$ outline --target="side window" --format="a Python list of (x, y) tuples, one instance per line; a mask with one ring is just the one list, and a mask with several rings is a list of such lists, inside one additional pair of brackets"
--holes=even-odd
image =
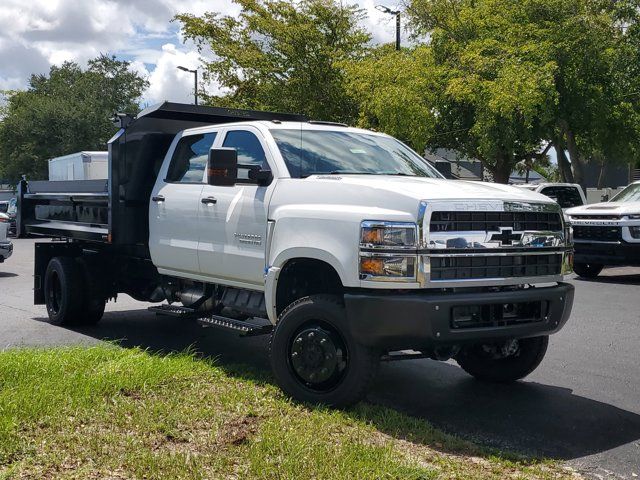
[[(229, 131), (226, 136), (222, 146), (236, 149), (238, 153), (238, 165), (258, 166), (265, 170), (269, 168), (266, 158), (266, 155), (256, 135), (251, 132), (242, 130)], [(239, 167), (238, 177), (241, 181), (248, 179), (248, 169)]]
[(173, 183), (203, 183), (204, 175), (208, 157), (208, 153), (216, 137), (216, 132), (200, 134), (186, 136), (180, 139), (174, 152), (167, 174), (166, 181)]

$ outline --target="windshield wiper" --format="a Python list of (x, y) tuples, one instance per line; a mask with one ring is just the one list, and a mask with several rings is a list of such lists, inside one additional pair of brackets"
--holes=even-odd
[(311, 172), (301, 177), (302, 178), (306, 178), (310, 176), (317, 175), (377, 175), (380, 173), (374, 172), (348, 171), (349, 170), (335, 170), (333, 171), (315, 172)]

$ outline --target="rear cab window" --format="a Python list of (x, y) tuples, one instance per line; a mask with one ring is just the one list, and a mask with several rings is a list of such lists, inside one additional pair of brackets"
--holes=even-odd
[(542, 189), (540, 193), (555, 199), (562, 209), (569, 208), (583, 205), (583, 200), (577, 188), (572, 186), (550, 186)]
[(204, 183), (204, 174), (207, 164), (208, 154), (215, 140), (217, 132), (206, 133), (184, 136), (179, 140), (174, 152), (170, 163), (165, 181), (168, 183)]

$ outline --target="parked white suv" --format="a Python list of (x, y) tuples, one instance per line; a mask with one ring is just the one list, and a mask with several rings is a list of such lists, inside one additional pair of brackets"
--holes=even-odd
[(2, 263), (12, 255), (13, 247), (12, 243), (7, 237), (9, 229), (10, 223), (10, 217), (4, 213), (0, 213), (0, 263)]
[(566, 213), (569, 217), (573, 230), (575, 246), (575, 256), (574, 271), (580, 276), (590, 278), (596, 277), (602, 270), (604, 266), (640, 266), (640, 182), (633, 182), (609, 201), (570, 209)]

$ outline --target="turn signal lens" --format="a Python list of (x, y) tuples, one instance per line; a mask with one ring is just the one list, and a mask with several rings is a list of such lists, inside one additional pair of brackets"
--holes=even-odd
[(389, 278), (391, 280), (411, 280), (415, 279), (415, 274), (416, 256), (368, 256), (360, 258), (360, 273), (362, 278), (365, 279), (368, 277)]

